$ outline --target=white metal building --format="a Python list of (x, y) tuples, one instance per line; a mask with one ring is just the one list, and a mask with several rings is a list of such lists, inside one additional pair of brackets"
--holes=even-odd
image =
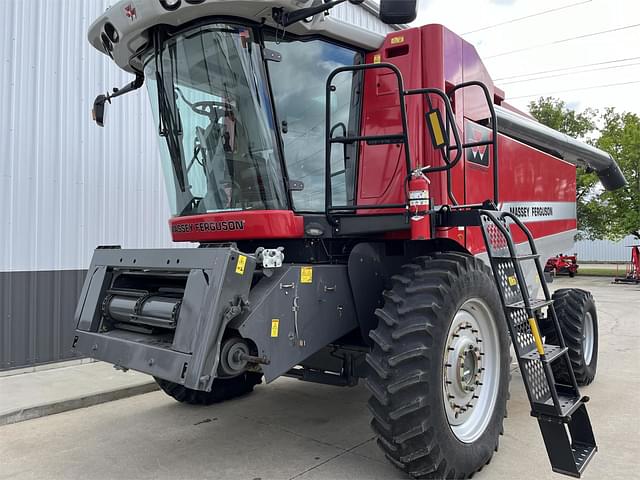
[[(154, 127), (146, 94), (142, 91), (109, 107), (107, 128), (101, 129), (93, 124), (90, 113), (95, 94), (126, 84), (131, 79), (108, 59), (90, 47), (85, 37), (89, 26), (114, 0), (3, 0), (0, 21), (0, 210), (0, 226), (3, 232), (0, 243), (0, 370), (69, 358), (75, 303), (94, 248), (98, 245), (121, 245), (127, 248), (169, 247), (168, 208), (158, 157)], [(362, 6), (342, 5), (332, 13), (338, 18), (383, 33), (390, 29), (375, 17), (375, 2), (367, 1)]]
[(620, 241), (616, 242), (605, 240), (583, 240), (576, 242), (575, 251), (578, 255), (579, 261), (586, 262), (629, 262), (631, 257), (631, 249), (627, 247), (631, 245), (636, 245), (640, 243), (634, 236), (628, 236)]

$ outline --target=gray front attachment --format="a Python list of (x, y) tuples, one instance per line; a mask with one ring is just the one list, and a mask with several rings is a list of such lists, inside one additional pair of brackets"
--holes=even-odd
[(85, 355), (200, 390), (210, 390), (218, 365), (220, 344), (227, 323), (242, 312), (247, 302), (256, 265), (255, 258), (241, 253), (232, 246), (218, 246), (214, 248), (151, 250), (96, 249), (81, 294), (75, 317), (77, 322), (73, 348)]
[(300, 265), (288, 264), (272, 269), (256, 269), (256, 256), (241, 253), (232, 244), (208, 248), (160, 250), (127, 250), (103, 248), (96, 250), (84, 284), (76, 314), (77, 326), (73, 348), (88, 356), (184, 385), (192, 389), (209, 391), (218, 372), (221, 352), (225, 352), (225, 363), (229, 352), (226, 345), (240, 336), (250, 345), (254, 354), (246, 367), (254, 371), (261, 369), (267, 381), (272, 381), (320, 350), (358, 327), (357, 319), (346, 265)]

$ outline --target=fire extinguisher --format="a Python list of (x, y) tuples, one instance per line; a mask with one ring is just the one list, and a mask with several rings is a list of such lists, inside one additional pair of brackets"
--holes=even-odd
[(409, 181), (409, 198), (410, 222), (411, 240), (424, 240), (430, 238), (430, 217), (428, 213), (430, 206), (429, 180), (420, 169), (413, 172)]

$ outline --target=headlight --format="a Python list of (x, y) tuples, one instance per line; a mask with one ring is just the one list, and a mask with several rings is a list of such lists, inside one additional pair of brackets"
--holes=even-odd
[(160, 0), (161, 5), (167, 10), (172, 11), (173, 11), (179, 8), (181, 4), (181, 0)]

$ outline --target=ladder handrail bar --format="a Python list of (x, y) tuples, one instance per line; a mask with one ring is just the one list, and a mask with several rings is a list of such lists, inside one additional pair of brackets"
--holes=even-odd
[(497, 117), (492, 96), (487, 87), (483, 82), (473, 80), (461, 83), (453, 87), (450, 94), (454, 94), (459, 90), (472, 86), (475, 86), (481, 88), (484, 94), (491, 115), (492, 149), (493, 169), (494, 191), (494, 197), (493, 201), (496, 206), (499, 202), (499, 173), (498, 150), (498, 134)]
[[(523, 232), (526, 235), (532, 254), (538, 254), (533, 236), (529, 230), (519, 218), (510, 212), (500, 212), (498, 217), (490, 211), (485, 210), (480, 213), (486, 215), (505, 237), (511, 257), (516, 258), (517, 256), (513, 243), (510, 238), (510, 234), (500, 220), (504, 218), (510, 218)], [(514, 270), (516, 275), (527, 313), (530, 316), (533, 312), (529, 299), (528, 291), (523, 290), (526, 286), (526, 282), (519, 262), (513, 261)], [(560, 348), (566, 348), (566, 344), (563, 337), (554, 307), (552, 304), (548, 310), (551, 313), (552, 321), (556, 330), (557, 336), (560, 340)], [(570, 365), (567, 365), (571, 381), (573, 387), (578, 391), (578, 387), (574, 372)], [(538, 257), (534, 262), (541, 280), (544, 280), (544, 274)], [(560, 409), (556, 388), (549, 388), (559, 413)], [(546, 282), (541, 281), (547, 301), (551, 299)], [(552, 385), (553, 375), (545, 363), (545, 372), (550, 380), (549, 384)], [(489, 248), (487, 252), (490, 258), (492, 258)], [(564, 361), (569, 362), (567, 356)]]
[[(389, 63), (375, 63), (373, 64), (367, 64), (353, 65), (340, 67), (332, 71), (329, 75), (326, 82), (325, 118), (326, 126), (326, 130), (330, 129), (331, 121), (331, 98), (333, 81), (337, 75), (346, 72), (357, 72), (376, 69), (387, 69), (392, 71), (396, 78), (400, 97), (400, 106), (403, 135), (403, 141), (405, 149), (405, 164), (408, 177), (411, 172), (411, 156), (408, 138), (408, 127), (406, 111), (406, 106), (404, 100), (404, 81), (401, 73), (399, 69), (396, 65)], [(329, 216), (332, 205), (331, 162), (331, 154), (332, 146), (331, 137), (327, 131), (325, 143), (325, 214)]]
[[(534, 238), (530, 231), (518, 217), (510, 212), (502, 212), (502, 216), (509, 218), (517, 225), (527, 238), (532, 254), (538, 254)], [(555, 310), (553, 307), (547, 310), (551, 313), (551, 319), (561, 348), (566, 348), (566, 344)], [(544, 279), (544, 271), (538, 258), (535, 262), (537, 273), (540, 279)], [(552, 298), (547, 285), (545, 281), (541, 281), (541, 283), (546, 300), (551, 300)], [(577, 380), (573, 371), (573, 368), (567, 368), (573, 386), (578, 390)]]

